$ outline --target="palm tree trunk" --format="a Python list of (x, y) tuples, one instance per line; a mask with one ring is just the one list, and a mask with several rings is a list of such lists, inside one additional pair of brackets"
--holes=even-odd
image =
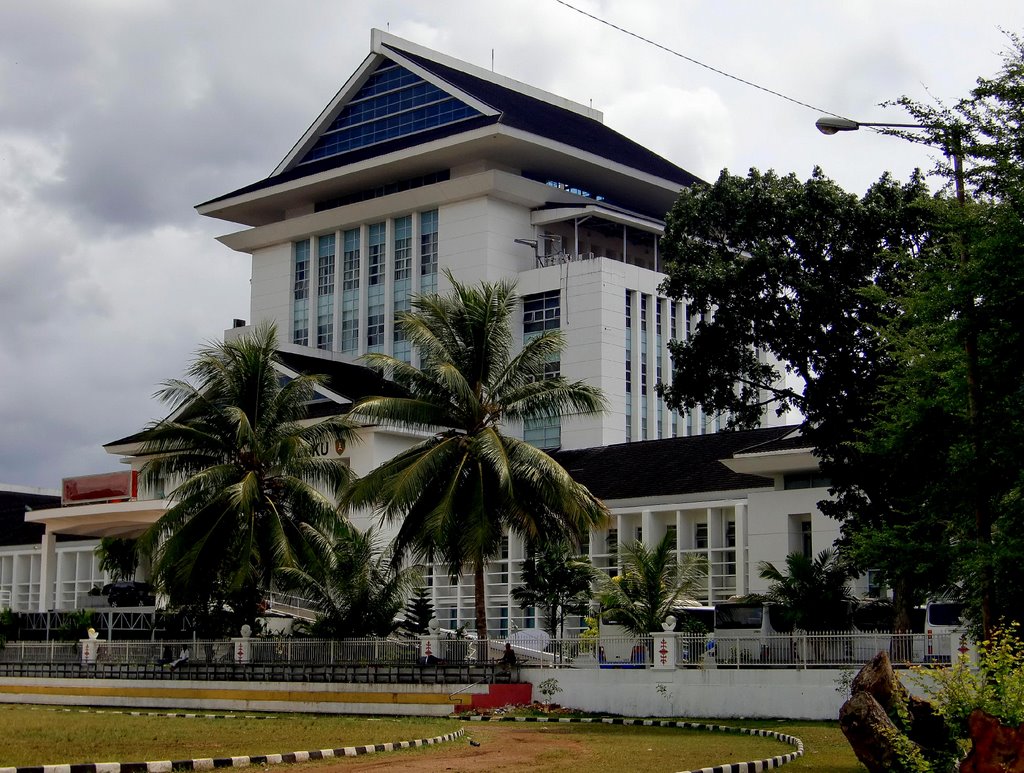
[[(480, 561), (475, 564), (474, 569), (475, 607), (476, 624), (476, 628), (479, 640), (483, 640), (487, 638), (486, 592), (485, 581), (484, 562)], [(479, 656), (483, 658), (484, 652)]]

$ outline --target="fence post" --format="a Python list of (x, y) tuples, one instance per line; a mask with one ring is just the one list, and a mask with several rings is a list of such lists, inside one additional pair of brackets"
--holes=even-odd
[(674, 632), (676, 621), (674, 616), (668, 615), (662, 624), (662, 632), (652, 632), (653, 646), (653, 670), (675, 670), (677, 655), (677, 636)]

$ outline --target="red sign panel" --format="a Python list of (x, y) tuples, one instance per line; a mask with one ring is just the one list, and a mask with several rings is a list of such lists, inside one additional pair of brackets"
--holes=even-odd
[(137, 496), (137, 470), (63, 478), (62, 483), (62, 505), (128, 500)]

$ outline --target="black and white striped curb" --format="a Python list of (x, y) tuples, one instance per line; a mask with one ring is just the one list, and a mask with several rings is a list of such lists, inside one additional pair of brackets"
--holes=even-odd
[(59, 708), (32, 706), (29, 710), (38, 711), (48, 711), (66, 713), (97, 714), (176, 718), (230, 719), (262, 720), (279, 719), (273, 715), (210, 714), (165, 712), (150, 712), (115, 710), (57, 707)]
[(351, 757), (374, 753), (429, 746), (454, 740), (464, 735), (464, 728), (451, 733), (431, 738), (380, 744), (294, 752), (281, 754), (183, 760), (118, 763), (92, 763), (13, 767), (0, 768), (0, 773), (169, 773), (176, 770), (206, 770), (222, 768), (304, 762), (342, 757)]
[(803, 741), (797, 737), (763, 729), (754, 729), (680, 721), (645, 719), (615, 718), (543, 717), (521, 717), (499, 716), (493, 717), (473, 716), (467, 718), (471, 721), (540, 722), (563, 723), (597, 723), (614, 725), (637, 726), (666, 727), (732, 733), (771, 738), (794, 746), (796, 750), (788, 754), (756, 761), (725, 764), (686, 771), (680, 773), (755, 773), (777, 768), (804, 755)]

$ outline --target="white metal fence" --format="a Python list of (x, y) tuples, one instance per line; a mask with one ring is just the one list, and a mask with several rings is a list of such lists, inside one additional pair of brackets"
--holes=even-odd
[[(895, 664), (943, 663), (955, 658), (960, 644), (949, 637), (933, 637), (923, 634), (855, 633), (849, 632), (797, 633), (766, 636), (677, 634), (675, 664), (679, 667), (845, 667), (867, 662), (880, 650), (886, 651)], [(376, 639), (327, 640), (284, 637), (276, 639), (143, 641), (97, 641), (96, 663), (164, 663), (179, 657), (187, 647), (191, 663), (227, 663), (327, 665), (336, 664), (413, 664), (419, 662), (422, 654), (418, 640)], [(587, 668), (649, 668), (655, 663), (654, 637), (609, 637), (552, 639), (544, 647), (513, 643), (518, 664), (526, 666)], [(77, 642), (36, 642), (14, 641), (0, 648), (0, 662), (60, 663), (81, 661), (81, 645)], [(457, 664), (498, 661), (502, 656), (506, 639), (442, 639), (432, 651), (437, 663)]]

